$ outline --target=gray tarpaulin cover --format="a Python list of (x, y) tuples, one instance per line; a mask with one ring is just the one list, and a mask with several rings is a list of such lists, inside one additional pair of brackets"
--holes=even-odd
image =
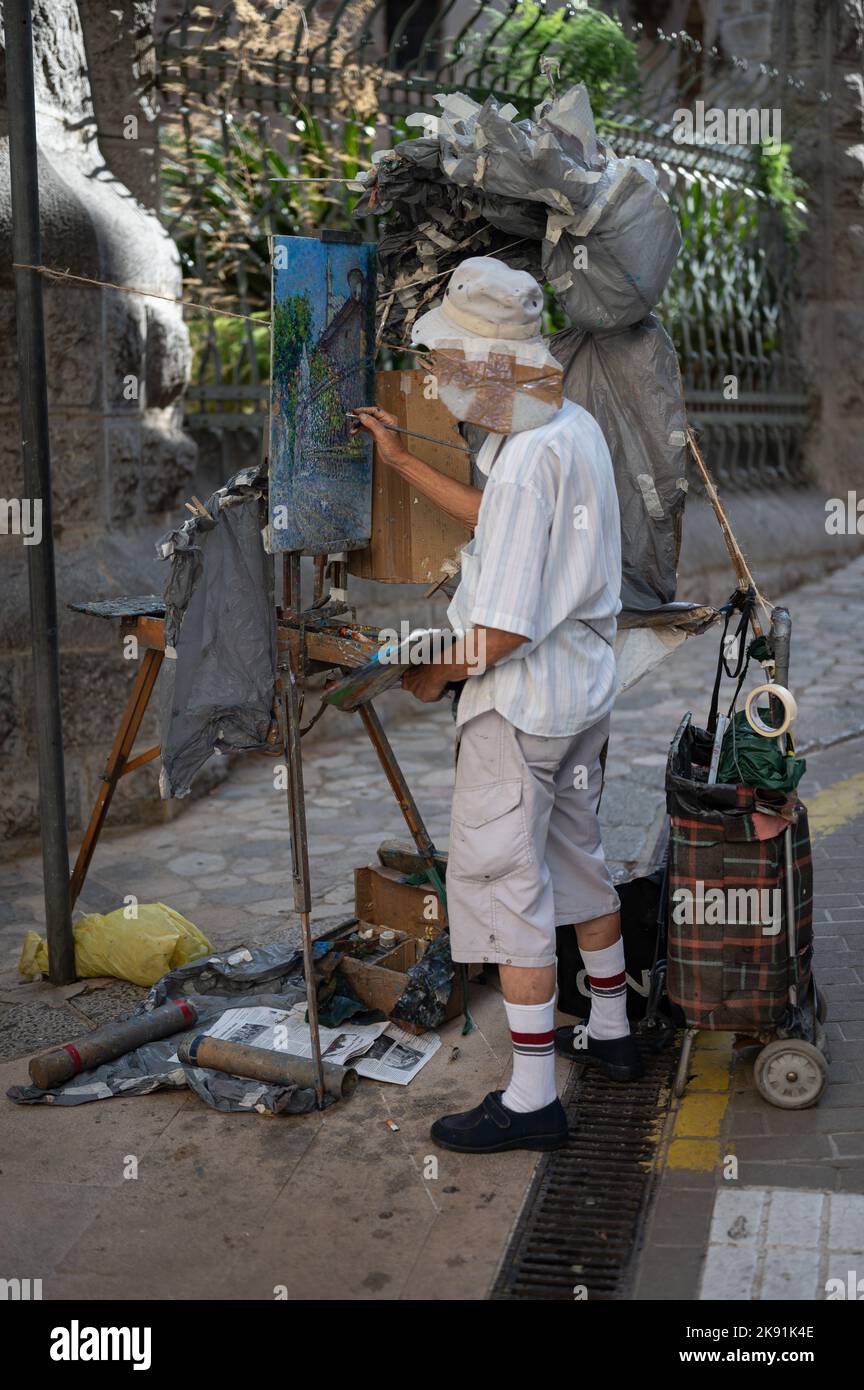
[(375, 156), (376, 168), (358, 179), (363, 188), (354, 215), (388, 214), (379, 250), (386, 342), (407, 344), (414, 319), (441, 299), (448, 273), (467, 256), (492, 254), (550, 284), (571, 325), (549, 343), (565, 370), (565, 393), (595, 416), (605, 433), (614, 462), (621, 514), (625, 609), (652, 610), (676, 597), (676, 548), (686, 493), (685, 409), (673, 342), (652, 311), (660, 299), (682, 244), (676, 217), (657, 186), (653, 165), (640, 158), (615, 156), (611, 147), (597, 136), (586, 90), (581, 84), (536, 109), (534, 119), (513, 120), (516, 110), (489, 97), (482, 106), (462, 94), (439, 95), (440, 114), (408, 117), (423, 133)]
[(121, 1095), (142, 1095), (159, 1089), (189, 1087), (211, 1107), (225, 1112), (304, 1113), (316, 1108), (313, 1088), (274, 1085), (182, 1064), (177, 1057), (177, 1046), (217, 1020), (226, 1010), (254, 1006), (288, 1010), (306, 997), (302, 971), (302, 954), (292, 947), (278, 944), (215, 954), (174, 969), (157, 982), (133, 1016), (181, 996), (195, 1005), (199, 1017), (193, 1029), (144, 1046), (47, 1091), (31, 1086), (13, 1086), (6, 1092), (10, 1099), (26, 1104), (77, 1105)]
[(238, 473), (206, 501), (207, 516), (194, 515), (162, 538), (156, 549), (161, 558), (170, 558), (171, 570), (166, 588), (165, 655), (161, 678), (162, 718), (160, 792), (164, 798), (188, 795), (193, 776), (213, 752), (264, 746), (270, 724), (275, 680), (276, 639), (270, 563), (262, 542), (262, 498), (267, 479), (254, 466)]

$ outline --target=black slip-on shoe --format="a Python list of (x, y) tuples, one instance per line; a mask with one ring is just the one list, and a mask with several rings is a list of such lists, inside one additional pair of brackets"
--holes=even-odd
[(568, 1130), (565, 1112), (558, 1098), (542, 1109), (526, 1113), (512, 1112), (501, 1104), (502, 1091), (490, 1092), (477, 1107), (467, 1112), (446, 1116), (434, 1122), (431, 1128), (431, 1137), (439, 1145), (451, 1150), (468, 1153), (490, 1153), (521, 1148), (540, 1151), (554, 1150), (567, 1144)]
[(644, 1066), (636, 1042), (632, 1035), (606, 1040), (595, 1039), (583, 1032), (583, 1046), (577, 1045), (573, 1027), (569, 1025), (555, 1029), (555, 1046), (556, 1052), (574, 1062), (598, 1065), (611, 1080), (625, 1082), (637, 1079), (644, 1074)]

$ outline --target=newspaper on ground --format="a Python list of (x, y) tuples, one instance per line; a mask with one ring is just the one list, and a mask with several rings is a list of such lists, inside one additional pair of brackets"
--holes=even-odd
[[(179, 1062), (177, 1046), (200, 1033), (308, 1058), (312, 1057), (309, 1027), (305, 1020), (305, 990), (291, 983), (298, 956), (292, 948), (266, 946), (232, 954), (227, 960), (217, 955), (176, 968), (152, 988), (147, 1004), (133, 1012), (139, 1013), (179, 995), (192, 1000), (200, 1017), (194, 1028), (135, 1050), (46, 1091), (32, 1085), (12, 1085), (6, 1096), (20, 1104), (70, 1106), (122, 1096), (147, 1094), (165, 1088), (189, 1087), (210, 1107), (223, 1112), (256, 1112), (276, 1115), (308, 1113), (317, 1107), (314, 1088), (293, 1083), (261, 1083)], [(355, 1065), (362, 1075), (406, 1085), (440, 1046), (440, 1040), (433, 1033), (417, 1038), (385, 1020), (374, 1023), (319, 1029), (323, 1057), (340, 1066)], [(334, 1103), (328, 1094), (324, 1105)]]
[[(433, 1032), (418, 1036), (386, 1021), (363, 1025), (348, 1024), (338, 1029), (321, 1027), (319, 1031), (322, 1058), (341, 1066), (353, 1066), (362, 1077), (406, 1086), (440, 1048), (441, 1038)], [(208, 1035), (309, 1059), (312, 1055), (310, 1030), (305, 1018), (305, 1003), (298, 1003), (292, 1010), (284, 1011), (268, 1007), (257, 1007), (234, 1009), (224, 1014), (204, 1030)]]
[(401, 1085), (408, 1085), (441, 1046), (441, 1039), (436, 1033), (430, 1032), (417, 1036), (393, 1025), (385, 1026), (386, 1030), (373, 1042), (371, 1046), (354, 1064), (359, 1075), (370, 1079)]
[[(236, 1008), (226, 1012), (202, 1031), (209, 1036), (308, 1059), (312, 1057), (311, 1034), (305, 1017), (306, 1003), (300, 1003), (289, 1011), (269, 1007)], [(369, 1051), (389, 1025), (386, 1020), (363, 1025), (347, 1023), (342, 1028), (319, 1027), (319, 1034), (322, 1057), (327, 1061), (343, 1067), (353, 1065), (353, 1060)]]

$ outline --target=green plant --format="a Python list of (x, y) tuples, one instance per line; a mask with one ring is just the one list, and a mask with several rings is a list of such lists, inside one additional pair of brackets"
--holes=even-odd
[(566, 6), (551, 13), (533, 0), (527, 0), (510, 11), (496, 30), (491, 18), (492, 36), (483, 47), (484, 66), (477, 71), (483, 83), (515, 100), (530, 103), (549, 90), (543, 68), (550, 64), (550, 77), (557, 92), (584, 81), (596, 121), (601, 124), (619, 97), (632, 93), (639, 87), (639, 64), (636, 44), (626, 35), (620, 23), (597, 9)]
[[(202, 385), (230, 386), (249, 386), (270, 380), (270, 334), (267, 311), (259, 310), (252, 315), (265, 321), (256, 323), (223, 315), (192, 314), (187, 324), (193, 355), (193, 380)], [(232, 412), (238, 408), (235, 401), (221, 401), (217, 399), (212, 402), (212, 410)], [(255, 408), (255, 401), (250, 397), (248, 404), (250, 410)]]
[[(270, 236), (308, 233), (328, 224), (348, 225), (352, 199), (343, 182), (328, 183), (328, 178), (352, 178), (369, 160), (372, 128), (351, 116), (340, 123), (341, 148), (325, 139), (321, 123), (295, 104), (266, 121), (251, 114), (242, 124), (205, 109), (196, 113), (187, 126), (168, 128), (162, 138), (162, 217), (177, 245), (183, 269), (185, 295), (214, 307), (266, 321), (270, 316)], [(270, 333), (265, 321), (258, 326), (226, 314), (207, 315), (192, 313), (188, 319), (193, 351), (193, 378), (206, 385), (251, 384), (253, 358), (261, 381), (270, 379)], [(287, 310), (281, 304), (276, 311), (276, 325)]]
[(269, 304), (269, 236), (308, 233), (332, 221), (343, 223), (348, 216), (349, 202), (344, 185), (327, 179), (353, 176), (363, 155), (361, 138), (356, 131), (345, 133), (347, 153), (326, 143), (319, 124), (310, 115), (286, 111), (275, 118), (241, 123), (229, 120), (220, 123), (216, 114), (207, 112), (189, 130), (169, 129), (163, 137), (162, 217), (178, 246), (187, 282), (199, 279), (219, 306), (236, 309), (240, 300), (259, 308)]
[(781, 349), (782, 319), (778, 311), (783, 295), (778, 265), (766, 249), (762, 236), (765, 201), (752, 187), (719, 184), (696, 174), (678, 181), (670, 195), (686, 246), (674, 269), (658, 310), (672, 337), (685, 374), (694, 388), (716, 391), (726, 374), (746, 374), (751, 390), (768, 384), (772, 363)]
[(787, 241), (797, 242), (806, 226), (805, 218), (807, 207), (804, 197), (807, 191), (807, 184), (792, 169), (790, 157), (791, 149), (789, 144), (766, 143), (761, 146), (758, 163), (759, 185), (780, 213)]

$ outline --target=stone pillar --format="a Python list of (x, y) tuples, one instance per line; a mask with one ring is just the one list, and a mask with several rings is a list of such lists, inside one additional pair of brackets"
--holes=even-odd
[(159, 197), (159, 153), (157, 129), (159, 102), (156, 86), (157, 68), (153, 32), (155, 0), (124, 0), (106, 5), (103, 0), (78, 0), (99, 146), (108, 165), (144, 207), (156, 211)]
[[(152, 544), (190, 488), (195, 448), (182, 429), (182, 394), (189, 372), (189, 342), (180, 307), (170, 303), (86, 285), (45, 281), (44, 292), (63, 695), (70, 825), (74, 829), (85, 821), (136, 664), (122, 658), (114, 624), (68, 613), (67, 602), (161, 591), (165, 576)], [(177, 250), (155, 215), (157, 152), (146, 38), (155, 0), (33, 0), (33, 24), (43, 263), (82, 276), (177, 297), (182, 293)], [(0, 835), (34, 831), (38, 824), (30, 667), (26, 561), (21, 536), (0, 534), (0, 583), (4, 597), (0, 622), (0, 750), (8, 773), (0, 786)], [(22, 488), (16, 369), (15, 301), (11, 267), (11, 219), (6, 111), (0, 105), (0, 497), (20, 498)], [(150, 770), (132, 775), (123, 794), (157, 809)], [(6, 94), (0, 53), (0, 104)]]
[[(818, 413), (808, 439), (808, 458), (817, 481), (827, 496), (844, 496), (847, 488), (861, 488), (861, 440), (864, 435), (864, 75), (864, 0), (784, 0), (775, 7), (775, 47), (785, 68), (805, 84), (805, 91), (788, 90), (783, 102), (783, 137), (791, 143), (794, 168), (808, 183), (809, 222), (801, 243), (800, 271), (801, 285), (800, 348), (808, 377), (818, 398)], [(831, 91), (831, 101), (821, 100), (819, 91)]]
[(713, 0), (711, 7), (716, 13), (716, 34), (726, 54), (746, 59), (751, 63), (768, 62), (772, 61), (772, 26), (777, 0)]

